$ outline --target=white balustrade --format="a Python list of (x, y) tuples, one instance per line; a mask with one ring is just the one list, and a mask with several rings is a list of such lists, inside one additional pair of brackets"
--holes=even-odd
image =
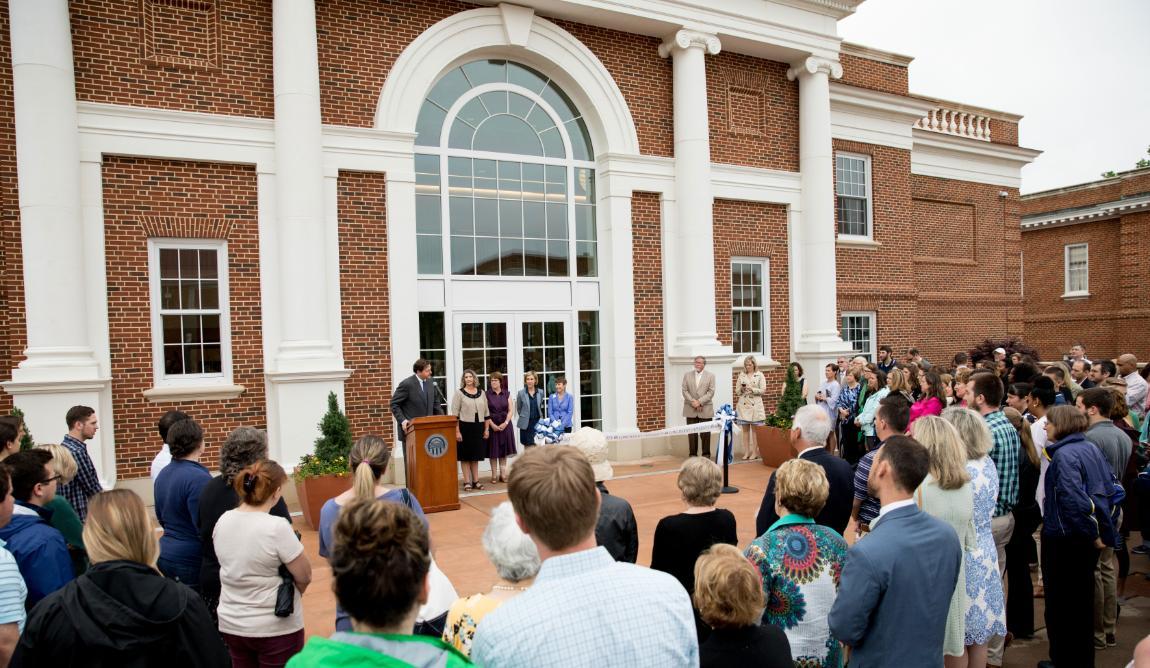
[(940, 106), (930, 111), (927, 116), (916, 122), (914, 127), (934, 132), (969, 138), (981, 141), (991, 141), (991, 118), (987, 116)]

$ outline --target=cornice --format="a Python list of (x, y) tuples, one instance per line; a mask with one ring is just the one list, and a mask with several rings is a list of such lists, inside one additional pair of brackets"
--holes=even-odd
[(935, 105), (917, 98), (871, 90), (832, 81), (830, 88), (831, 105), (848, 105), (907, 121), (908, 127), (928, 113)]
[(849, 55), (874, 61), (901, 67), (908, 67), (910, 63), (914, 60), (913, 56), (906, 55), (848, 42), (841, 43), (841, 53), (845, 55)]
[(914, 128), (913, 133), (915, 148), (926, 147), (953, 151), (983, 157), (994, 158), (1019, 163), (1019, 166), (1028, 164), (1041, 155), (1044, 151), (1005, 144), (996, 144)]
[(1053, 212), (1023, 216), (1021, 226), (1024, 230), (1056, 227), (1091, 222), (1095, 222), (1120, 217), (1127, 214), (1150, 211), (1150, 194), (1135, 197), (1107, 202), (1087, 207), (1069, 210), (1065, 209)]

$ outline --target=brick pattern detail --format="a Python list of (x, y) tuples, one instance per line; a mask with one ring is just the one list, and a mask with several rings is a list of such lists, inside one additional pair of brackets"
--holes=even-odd
[(143, 0), (143, 47), (145, 60), (151, 63), (193, 69), (217, 70), (220, 65), (220, 40), (219, 7), (217, 2), (193, 0)]
[(839, 81), (845, 84), (898, 95), (908, 95), (908, 71), (906, 67), (886, 63), (848, 54), (840, 54), (840, 62), (843, 68), (843, 76)]
[[(11, 370), (24, 359), (23, 353), (26, 343), (21, 238), (16, 166), (14, 114), (8, 0), (0, 0), (0, 227), (7, 242), (0, 246), (0, 320), (4, 334), (0, 338), (0, 380), (11, 380)], [(12, 396), (0, 391), (0, 412), (8, 415), (13, 405)]]
[[(731, 258), (736, 257), (766, 259), (769, 263), (768, 287), (769, 291), (770, 357), (785, 364), (790, 356), (789, 287), (787, 216), (786, 205), (717, 199), (713, 206), (716, 320), (718, 339), (725, 345), (732, 345)], [(768, 411), (772, 411), (781, 393), (785, 378), (785, 367), (762, 370), (768, 382), (768, 393), (763, 399)], [(733, 369), (730, 382), (733, 388), (740, 370)]]
[(975, 232), (974, 208), (972, 204), (922, 199), (913, 199), (913, 218), (921, 230), (930, 230), (930, 234), (922, 234), (915, 254), (921, 257), (945, 260), (968, 261), (974, 256)]
[[(659, 193), (635, 192), (632, 197), (633, 265), (633, 282), (635, 305), (635, 356), (637, 360), (664, 360), (664, 310), (662, 274), (661, 203)], [(639, 364), (639, 374), (647, 374), (639, 383), (653, 390), (640, 393), (637, 398), (637, 426), (640, 431), (649, 431), (663, 428), (665, 424), (665, 397), (663, 364)]]
[(711, 155), (714, 162), (791, 171), (798, 171), (798, 85), (786, 79), (787, 64), (722, 51), (714, 56), (707, 56), (707, 81), (710, 128)]
[[(1122, 353), (1134, 353), (1142, 362), (1150, 358), (1150, 342), (1144, 334), (1150, 327), (1150, 309), (1146, 306), (1143, 287), (1150, 282), (1150, 213), (1134, 213), (1112, 219), (1048, 228), (1023, 230), (1026, 336), (1048, 359), (1064, 354), (1075, 341), (1085, 344), (1091, 359), (1111, 359)], [(1150, 193), (1150, 168), (1047, 194), (1040, 193), (1023, 198), (1023, 210), (1032, 214), (1079, 208)], [(1089, 298), (1062, 299), (1065, 286), (1064, 246), (1076, 243), (1088, 243)]]
[(166, 237), (204, 239), (228, 239), (234, 221), (229, 220), (197, 218), (185, 218), (166, 216), (142, 216), (139, 221), (147, 237)]
[[(84, 101), (263, 118), (274, 117), (272, 61), (271, 1), (265, 0), (236, 0), (209, 2), (186, 0), (145, 0), (141, 2), (106, 0), (75, 0), (70, 2), (77, 99)], [(214, 15), (218, 38), (213, 40), (210, 16)], [(210, 45), (216, 40), (220, 44), (213, 57)]]
[(381, 173), (340, 171), (338, 179), (339, 228), (343, 345), (345, 365), (354, 372), (345, 383), (346, 411), (355, 437), (371, 434), (382, 436), (390, 443), (394, 430), (392, 417), (389, 409), (392, 372), (390, 348), (390, 304), (388, 294), (388, 269), (386, 235), (386, 177)]
[[(103, 163), (105, 243), (114, 412), (116, 416), (116, 469), (120, 478), (146, 477), (159, 444), (155, 424), (166, 410), (181, 409), (193, 416), (204, 428), (206, 448), (203, 464), (214, 469), (219, 447), (233, 428), (241, 426), (266, 427), (259, 266), (259, 252), (256, 175), (252, 166), (108, 156)], [(141, 394), (154, 384), (147, 245), (148, 236), (179, 237), (186, 231), (227, 229), (231, 339), (234, 383), (247, 387), (245, 393), (233, 400), (151, 403)], [(187, 223), (190, 218), (202, 221), (199, 225)]]
[(990, 124), (991, 134), (991, 142), (1006, 145), (1019, 146), (1019, 132), (1018, 123), (996, 119), (992, 119)]

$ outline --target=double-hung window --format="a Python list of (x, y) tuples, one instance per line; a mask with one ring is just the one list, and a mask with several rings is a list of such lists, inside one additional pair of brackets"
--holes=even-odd
[(838, 234), (842, 237), (872, 239), (871, 210), (871, 168), (869, 156), (845, 153), (835, 153), (836, 217)]
[(1083, 243), (1066, 245), (1064, 251), (1065, 255), (1064, 266), (1064, 297), (1087, 296), (1089, 292), (1088, 267), (1088, 243)]
[(875, 360), (875, 312), (842, 312), (841, 317), (841, 334), (843, 341), (851, 345), (859, 356), (865, 357), (869, 362)]
[(764, 259), (734, 258), (731, 264), (732, 342), (734, 353), (769, 356), (769, 334), (768, 261)]
[(220, 240), (151, 239), (148, 244), (154, 372), (157, 386), (206, 385), (230, 384), (232, 376), (228, 300), (227, 241)]

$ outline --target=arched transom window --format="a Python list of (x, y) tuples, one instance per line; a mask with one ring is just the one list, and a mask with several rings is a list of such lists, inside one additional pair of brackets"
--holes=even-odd
[(462, 65), (443, 76), (428, 93), (418, 116), (416, 145), (418, 273), (437, 275), (447, 272), (453, 275), (550, 277), (597, 277), (597, 257), (595, 215), (595, 178), (592, 147), (586, 124), (574, 104), (553, 81), (531, 68), (505, 60), (479, 60)]

